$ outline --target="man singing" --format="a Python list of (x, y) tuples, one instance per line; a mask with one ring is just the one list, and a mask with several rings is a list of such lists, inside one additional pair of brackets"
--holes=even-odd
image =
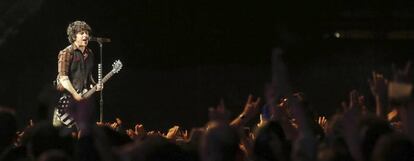
[[(67, 103), (55, 109), (53, 120), (53, 125), (58, 126), (65, 125), (69, 127), (73, 127), (79, 119), (83, 119), (82, 122), (86, 120), (92, 122), (91, 117), (93, 114), (93, 101), (91, 101), (82, 97), (82, 92), (85, 92), (91, 84), (96, 84), (92, 77), (92, 72), (94, 57), (92, 50), (87, 47), (90, 38), (89, 35), (91, 29), (89, 25), (83, 21), (77, 21), (70, 23), (67, 29), (68, 40), (72, 44), (59, 52), (58, 59), (57, 89), (62, 92), (63, 96), (60, 100), (60, 103)], [(101, 84), (97, 84), (97, 91), (101, 91), (103, 87)]]

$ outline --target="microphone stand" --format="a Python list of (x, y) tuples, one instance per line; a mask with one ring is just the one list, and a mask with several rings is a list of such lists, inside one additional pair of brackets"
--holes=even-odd
[[(100, 53), (100, 63), (98, 65), (98, 84), (104, 85), (102, 83), (102, 67), (103, 61), (102, 48), (103, 46), (102, 42), (98, 41), (97, 42), (99, 43)], [(100, 92), (100, 114), (99, 119), (102, 124), (103, 120), (103, 89), (101, 89)]]
[[(100, 51), (100, 63), (98, 65), (98, 84), (102, 85), (103, 87), (102, 78), (102, 71), (103, 57), (102, 50), (104, 41), (105, 42), (109, 42), (112, 41), (108, 38), (92, 37), (91, 38), (92, 41), (96, 41), (99, 45)], [(99, 121), (102, 122), (103, 122), (103, 89), (101, 89), (100, 92), (100, 116)]]

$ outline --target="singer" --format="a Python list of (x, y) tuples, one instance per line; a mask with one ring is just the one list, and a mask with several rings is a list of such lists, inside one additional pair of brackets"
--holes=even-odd
[[(92, 76), (92, 72), (94, 61), (94, 55), (91, 49), (87, 47), (90, 40), (90, 35), (91, 29), (89, 25), (83, 21), (73, 21), (67, 28), (67, 34), (70, 45), (59, 52), (58, 57), (58, 71), (56, 85), (57, 90), (61, 92), (62, 96), (59, 101), (58, 106), (54, 109), (53, 124), (55, 126), (61, 126), (81, 128), (90, 124), (93, 123), (94, 103), (89, 99), (82, 98), (82, 93), (87, 91), (90, 86), (96, 84)], [(97, 84), (97, 92), (103, 89), (103, 84)]]

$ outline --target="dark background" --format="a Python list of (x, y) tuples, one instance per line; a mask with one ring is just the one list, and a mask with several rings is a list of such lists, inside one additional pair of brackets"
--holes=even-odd
[[(0, 79), (0, 105), (16, 108), (22, 126), (30, 119), (41, 119), (45, 114), (44, 110), (53, 98), (52, 82), (57, 76), (57, 53), (68, 45), (66, 28), (69, 23), (76, 20), (86, 21), (93, 29), (92, 35), (112, 38), (112, 42), (104, 45), (104, 73), (110, 71), (113, 60), (120, 59), (124, 65), (123, 69), (105, 85), (104, 96), (104, 121), (110, 121), (119, 116), (128, 127), (137, 122), (142, 123), (149, 129), (164, 129), (178, 123), (186, 128), (204, 125), (208, 118), (207, 113), (208, 107), (215, 106), (222, 98), (234, 116), (240, 112), (248, 94), (263, 97), (264, 84), (272, 79), (272, 49), (277, 48), (284, 50), (283, 60), (287, 67), (292, 88), (296, 91), (303, 91), (308, 95), (315, 109), (321, 114), (330, 115), (339, 107), (341, 101), (346, 100), (350, 89), (357, 89), (366, 95), (370, 105), (370, 95), (367, 80), (373, 69), (390, 76), (391, 62), (401, 66), (407, 61), (413, 59), (414, 19), (414, 2), (401, 0), (385, 2), (351, 0), (291, 1), (179, 0), (93, 1), (57, 0), (1, 0), (0, 5), (0, 68), (2, 72)], [(90, 46), (98, 56), (100, 50), (95, 42), (90, 42)], [(341, 35), (335, 37), (336, 32)]]

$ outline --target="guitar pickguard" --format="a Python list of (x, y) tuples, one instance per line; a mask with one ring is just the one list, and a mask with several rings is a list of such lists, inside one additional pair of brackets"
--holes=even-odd
[(68, 127), (72, 127), (75, 123), (75, 121), (73, 117), (70, 114), (69, 109), (70, 111), (71, 96), (67, 94), (63, 94), (62, 98), (61, 96), (60, 98), (57, 105), (57, 109), (56, 113), (58, 118), (61, 122), (64, 125)]

